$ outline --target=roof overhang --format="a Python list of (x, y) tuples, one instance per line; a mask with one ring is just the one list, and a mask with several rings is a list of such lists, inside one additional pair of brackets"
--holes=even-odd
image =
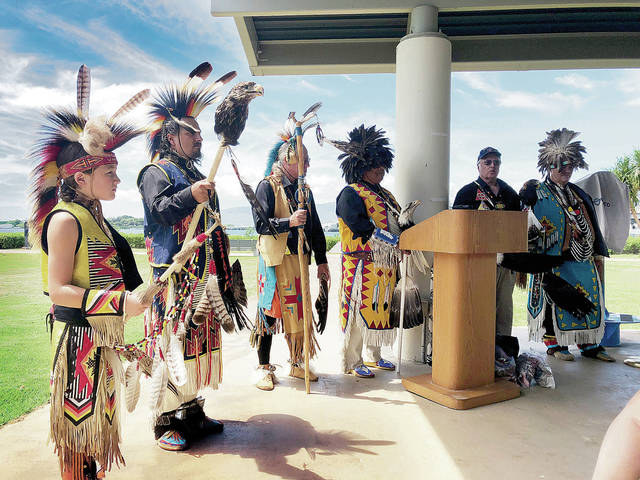
[[(442, 0), (428, 2), (439, 9), (438, 27), (452, 42), (452, 71), (554, 69), (640, 67), (640, 7), (638, 2), (588, 1), (559, 2), (547, 1), (536, 2), (475, 0)], [(395, 47), (408, 32), (412, 8), (426, 3), (417, 1), (365, 0), (296, 0), (212, 0), (212, 15), (234, 17), (251, 71), (254, 75), (353, 73), (390, 73), (395, 71)]]

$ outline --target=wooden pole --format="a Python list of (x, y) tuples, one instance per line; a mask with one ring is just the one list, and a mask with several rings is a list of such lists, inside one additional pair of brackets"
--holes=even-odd
[[(298, 227), (298, 254), (301, 279), (303, 314), (304, 341), (303, 345), (305, 368), (305, 390), (308, 395), (310, 392), (309, 358), (310, 346), (310, 331), (309, 333), (311, 315), (310, 308), (310, 292), (308, 263), (304, 254), (304, 224)], [(298, 162), (298, 209), (305, 209), (304, 189), (305, 181), (305, 165), (304, 152), (302, 140), (301, 122), (296, 121), (296, 150)]]
[[(184, 243), (185, 244), (190, 241), (193, 237), (202, 212), (208, 201), (206, 201), (197, 205), (188, 228)], [(208, 176), (206, 180), (210, 182), (214, 179), (220, 164), (223, 155), (227, 147), (225, 144), (221, 143), (218, 149), (213, 163)]]

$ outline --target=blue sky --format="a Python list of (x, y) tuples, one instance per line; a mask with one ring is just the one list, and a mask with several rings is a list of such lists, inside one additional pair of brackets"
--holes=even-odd
[[(26, 218), (28, 214), (27, 191), (28, 173), (32, 166), (24, 155), (36, 137), (42, 107), (49, 105), (75, 105), (75, 75), (80, 64), (85, 63), (92, 69), (91, 115), (109, 114), (138, 90), (171, 81), (181, 82), (192, 68), (206, 59), (214, 65), (213, 79), (230, 70), (238, 70), (238, 81), (253, 80), (265, 86), (265, 96), (251, 103), (249, 120), (236, 151), (244, 178), (255, 187), (264, 168), (266, 155), (289, 111), (302, 111), (316, 101), (324, 102), (319, 114), (326, 134), (332, 138), (344, 138), (349, 129), (361, 123), (374, 124), (387, 130), (393, 144), (395, 128), (395, 82), (392, 74), (360, 75), (251, 77), (232, 19), (210, 17), (210, 0), (143, 0), (27, 2), (4, 2), (0, 28), (0, 143), (0, 219)], [(525, 180), (539, 176), (535, 168), (537, 144), (549, 129), (565, 127), (582, 132), (580, 138), (586, 147), (590, 171), (610, 168), (617, 158), (638, 148), (638, 114), (640, 110), (640, 70), (570, 70), (560, 71), (453, 73), (452, 78), (452, 102), (450, 199), (461, 186), (476, 177), (475, 157), (482, 146), (493, 145), (504, 153), (500, 177), (518, 189)], [(116, 200), (103, 204), (107, 216), (126, 214), (142, 217), (142, 208), (135, 184), (136, 173), (148, 161), (142, 137), (117, 150), (122, 181)], [(318, 203), (332, 202), (343, 184), (337, 165), (337, 152), (329, 147), (319, 148), (310, 137), (307, 142), (312, 162), (308, 177)], [(247, 204), (227, 162), (223, 164), (216, 180), (224, 209)], [(218, 144), (213, 131), (214, 105), (198, 117), (205, 138), (203, 168), (207, 171)], [(384, 182), (393, 192), (395, 188), (392, 172)], [(144, 113), (139, 111), (130, 119), (144, 122)], [(587, 172), (576, 172), (575, 180)]]

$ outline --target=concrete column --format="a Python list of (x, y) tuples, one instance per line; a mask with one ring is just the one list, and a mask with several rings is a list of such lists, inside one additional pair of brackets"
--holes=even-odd
[[(395, 185), (394, 193), (402, 206), (414, 199), (422, 200), (423, 205), (416, 210), (416, 223), (432, 216), (448, 207), (449, 182), (450, 108), (451, 44), (447, 37), (437, 31), (437, 8), (425, 5), (412, 10), (410, 33), (401, 40), (396, 51), (396, 154), (394, 164)], [(405, 330), (403, 349), (403, 359), (422, 361), (422, 328)], [(429, 279), (423, 278), (417, 281), (424, 299), (430, 290)]]

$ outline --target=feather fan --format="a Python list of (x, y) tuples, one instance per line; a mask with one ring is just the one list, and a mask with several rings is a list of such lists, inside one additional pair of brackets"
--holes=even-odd
[(542, 279), (542, 286), (545, 293), (551, 301), (559, 307), (569, 312), (573, 315), (579, 318), (583, 318), (596, 309), (595, 305), (583, 294), (568, 282), (556, 275), (551, 273), (544, 273)]
[(318, 316), (318, 321), (316, 325), (316, 329), (319, 334), (323, 333), (326, 327), (327, 318), (328, 310), (328, 294), (329, 286), (327, 280), (323, 278), (320, 280), (319, 291), (318, 296), (315, 303), (316, 312)]
[(246, 287), (243, 280), (243, 276), (240, 262), (236, 259), (232, 266), (232, 281), (234, 297), (239, 305), (246, 308), (248, 304), (248, 301)]

